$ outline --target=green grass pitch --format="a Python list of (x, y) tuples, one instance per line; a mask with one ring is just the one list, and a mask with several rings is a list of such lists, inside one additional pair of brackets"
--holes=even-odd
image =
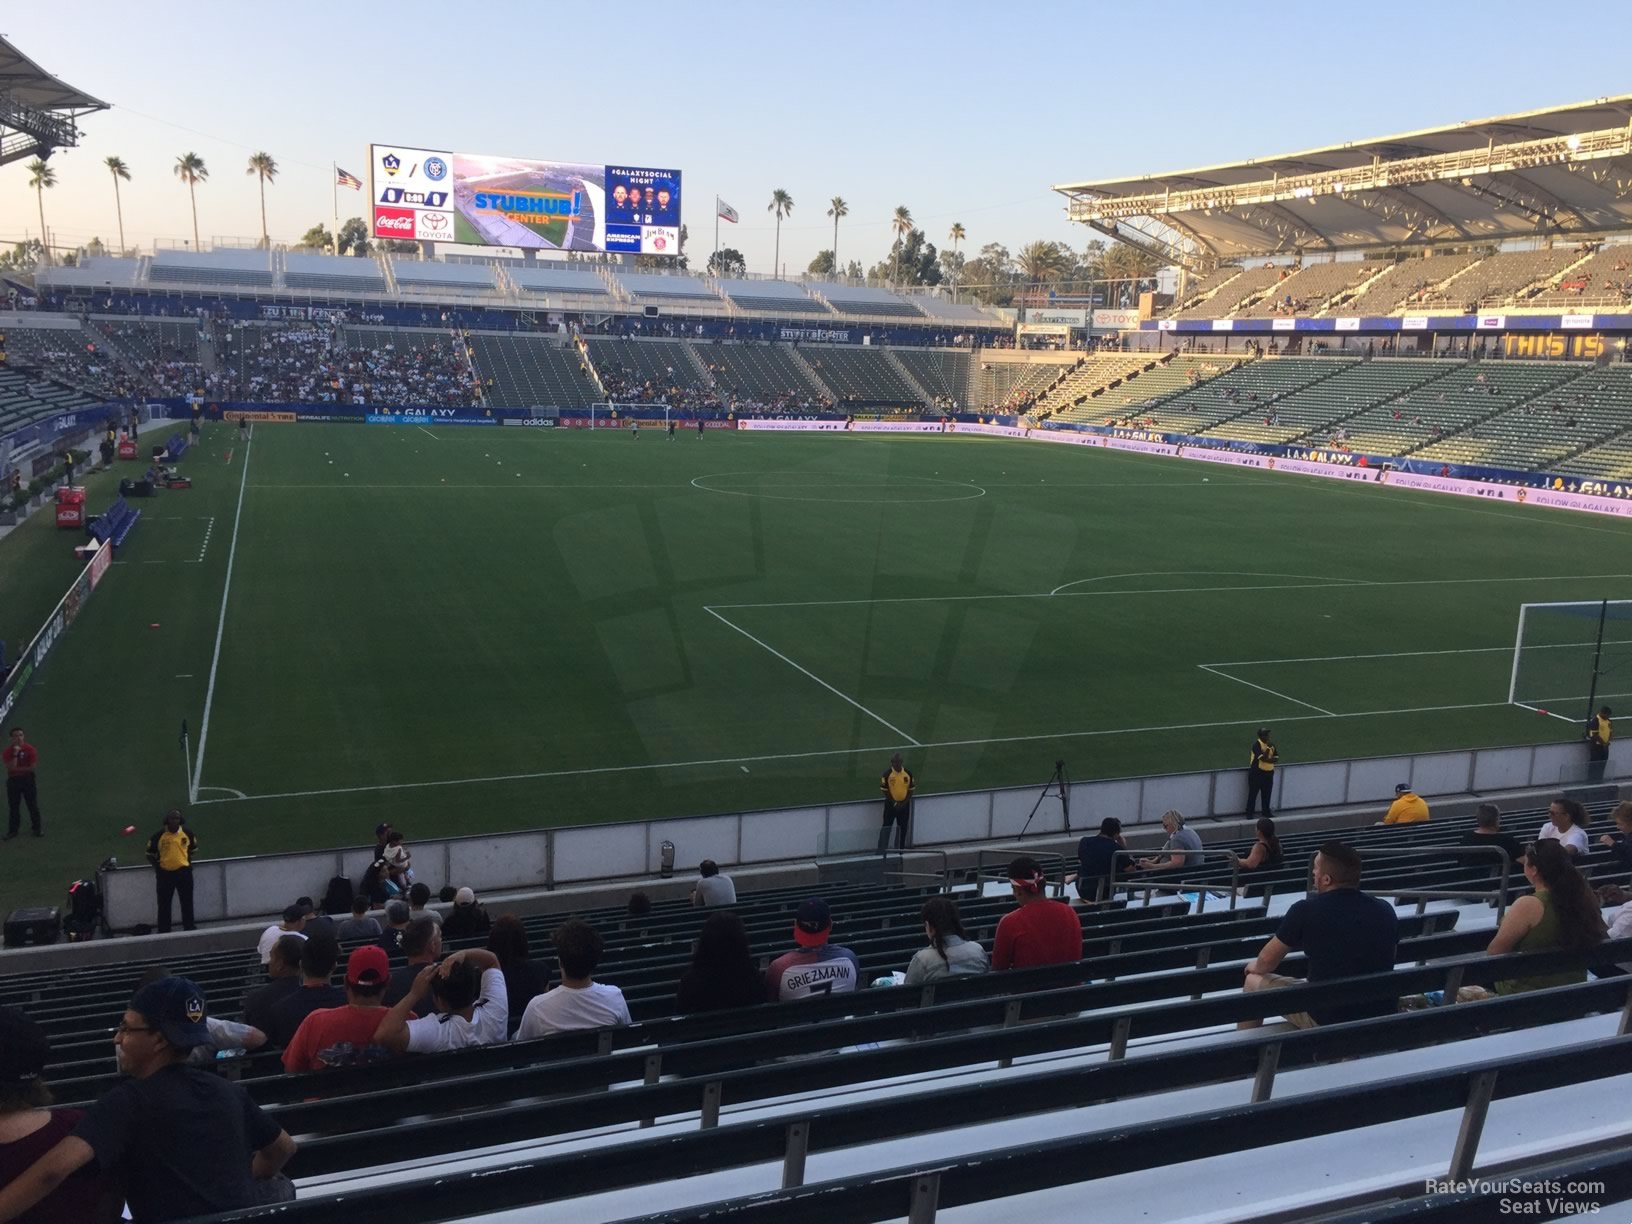
[[(1578, 729), (1505, 702), (1520, 603), (1632, 596), (1632, 523), (1127, 454), (973, 438), (641, 432), (259, 424), (246, 453), (231, 426), (213, 426), (183, 464), (197, 485), (143, 503), (144, 519), (13, 715), (39, 747), (47, 839), (8, 842), (0, 853), (4, 905), (60, 900), (65, 884), (111, 853), (133, 862), (163, 809), (186, 796), (179, 726), (187, 718), (203, 787), (190, 815), (205, 857), (366, 843), (382, 817), (415, 837), (868, 798), (890, 753), (902, 749), (926, 792), (1043, 782), (1060, 756), (1078, 779), (1242, 764), (1255, 725), (1272, 724), (1287, 761), (1574, 738)], [(16, 650), (77, 572), (71, 536), (40, 515), (0, 543), (0, 632)], [(1584, 715), (1586, 679), (1561, 678), (1563, 708)], [(114, 476), (91, 478), (93, 508), (108, 501)]]

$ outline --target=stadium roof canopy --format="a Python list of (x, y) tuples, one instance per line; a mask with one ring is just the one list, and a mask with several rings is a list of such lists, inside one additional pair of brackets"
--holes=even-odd
[(1589, 236), (1632, 228), (1632, 94), (1215, 166), (1152, 175), (1059, 185), (1071, 218), (1185, 266), (1205, 267), (1240, 258), (1290, 252), (1315, 253), (1387, 247), (1490, 243), (1516, 238)]
[(108, 104), (90, 96), (46, 72), (4, 39), (0, 39), (0, 165), (25, 157), (48, 155), (54, 148), (75, 146), (78, 138), (76, 119), (81, 115), (110, 108)]

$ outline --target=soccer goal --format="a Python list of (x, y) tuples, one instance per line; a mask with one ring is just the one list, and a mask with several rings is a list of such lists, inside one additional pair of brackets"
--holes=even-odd
[(1599, 706), (1616, 698), (1632, 698), (1632, 600), (1598, 600), (1521, 604), (1513, 654), (1508, 702), (1569, 721), (1583, 723)]

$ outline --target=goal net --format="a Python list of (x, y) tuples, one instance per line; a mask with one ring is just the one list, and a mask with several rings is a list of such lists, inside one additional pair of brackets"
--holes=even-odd
[(1521, 604), (1511, 669), (1509, 701), (1519, 706), (1583, 723), (1599, 705), (1632, 698), (1632, 599)]

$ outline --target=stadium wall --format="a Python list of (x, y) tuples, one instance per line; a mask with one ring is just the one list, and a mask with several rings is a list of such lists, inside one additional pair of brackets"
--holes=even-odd
[[(481, 893), (545, 888), (658, 874), (663, 841), (673, 841), (682, 872), (708, 857), (727, 867), (854, 855), (876, 849), (880, 803), (876, 800), (414, 841), (415, 862), (426, 877), (467, 885)], [(1363, 804), (1385, 805), (1402, 779), (1426, 797), (1477, 794), (1579, 783), (1585, 772), (1584, 750), (1579, 743), (1552, 743), (1287, 765), (1278, 770), (1278, 811), (1287, 812)], [(367, 850), (346, 849), (204, 861), (194, 865), (195, 909), (200, 921), (241, 919), (279, 912), (292, 896), (319, 896), (332, 876), (361, 877), (371, 856)], [(1194, 817), (1237, 816), (1246, 809), (1246, 770), (1234, 769), (1079, 782), (1071, 788), (1072, 831), (1085, 831), (1112, 813), (1129, 825), (1155, 825), (1170, 807)], [(915, 848), (950, 848), (1018, 838), (1038, 797), (1038, 787), (918, 795), (914, 802), (913, 837)], [(116, 930), (156, 921), (152, 868), (134, 865), (100, 873), (109, 922)], [(1036, 836), (1067, 833), (1060, 803), (1055, 796), (1041, 802), (1029, 830)], [(1632, 778), (1631, 739), (1613, 742), (1606, 778)]]

